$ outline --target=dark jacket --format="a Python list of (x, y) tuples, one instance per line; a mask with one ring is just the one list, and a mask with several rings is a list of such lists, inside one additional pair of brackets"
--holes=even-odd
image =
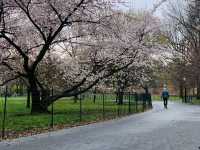
[(163, 91), (162, 94), (162, 98), (169, 98), (169, 92), (167, 91)]

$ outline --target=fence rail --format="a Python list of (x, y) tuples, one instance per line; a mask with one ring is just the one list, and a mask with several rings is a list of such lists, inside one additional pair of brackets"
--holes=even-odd
[(123, 99), (123, 103), (119, 104), (117, 99), (115, 93), (85, 93), (77, 97), (63, 98), (57, 101), (50, 106), (49, 107), (49, 113), (43, 114), (30, 114), (30, 108), (26, 108), (26, 97), (7, 97), (7, 94), (0, 98), (1, 103), (0, 108), (0, 112), (2, 117), (0, 119), (1, 131), (1, 135), (2, 139), (12, 136), (12, 134), (16, 134), (21, 132), (35, 130), (35, 129), (52, 128), (59, 126), (67, 126), (80, 125), (85, 123), (97, 121), (101, 120), (110, 119), (116, 118), (132, 114), (151, 108), (151, 95), (140, 94), (134, 93), (124, 93)]

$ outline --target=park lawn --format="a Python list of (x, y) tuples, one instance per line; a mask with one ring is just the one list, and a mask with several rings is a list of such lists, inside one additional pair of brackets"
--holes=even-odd
[(200, 105), (200, 100), (198, 99), (193, 99), (191, 103), (189, 104), (196, 105)]
[[(103, 104), (102, 97), (98, 96), (97, 97), (95, 105), (90, 97), (82, 101), (82, 119), (80, 122), (80, 105), (79, 100), (76, 104), (72, 98), (65, 98), (58, 101), (54, 103), (54, 126), (61, 126), (68, 127), (76, 125), (80, 125), (86, 123), (94, 122), (98, 121), (103, 120)], [(7, 103), (6, 132), (17, 132), (30, 131), (34, 129), (45, 129), (50, 127), (51, 119), (51, 114), (30, 114), (30, 109), (26, 109), (26, 97), (9, 97)], [(112, 119), (121, 116), (129, 115), (128, 107), (127, 103), (121, 106), (117, 105), (113, 99), (113, 95), (107, 95), (105, 98), (105, 108), (104, 106), (105, 114), (104, 119)], [(0, 129), (2, 125), (3, 107), (4, 102), (2, 98), (0, 98), (0, 127)], [(131, 102), (131, 113), (136, 113), (136, 108), (134, 102)], [(142, 107), (140, 104), (138, 107), (138, 112), (142, 112)], [(51, 105), (48, 109), (51, 110)]]
[[(169, 100), (172, 101), (180, 101), (182, 99), (178, 96), (170, 96)], [(159, 95), (153, 95), (152, 98), (153, 101), (161, 101), (161, 96)]]

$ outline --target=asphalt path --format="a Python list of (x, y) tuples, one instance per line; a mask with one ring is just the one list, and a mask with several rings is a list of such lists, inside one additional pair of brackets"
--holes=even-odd
[(164, 109), (162, 102), (153, 102), (153, 110), (143, 113), (115, 120), (79, 127), (68, 129), (61, 130), (56, 132), (47, 133), (29, 137), (21, 138), (15, 140), (0, 142), (0, 150), (198, 150), (200, 146), (200, 107), (198, 106), (187, 105), (179, 103), (169, 103), (168, 109)]

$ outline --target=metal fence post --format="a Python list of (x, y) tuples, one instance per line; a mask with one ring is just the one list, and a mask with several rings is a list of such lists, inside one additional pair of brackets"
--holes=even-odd
[(129, 104), (129, 115), (131, 112), (131, 96), (130, 91), (128, 96)]
[(143, 107), (143, 113), (145, 111), (146, 103), (146, 94), (142, 94)]
[(135, 94), (135, 109), (137, 113), (138, 111), (138, 96), (136, 92)]
[(2, 139), (4, 139), (5, 135), (5, 124), (6, 120), (7, 106), (7, 98), (8, 92), (8, 88), (6, 85), (5, 95), (5, 99), (3, 112), (3, 116), (2, 129)]
[[(54, 123), (54, 102), (52, 102), (51, 113), (51, 126), (53, 129)], [(53, 97), (54, 94), (53, 87), (51, 93)]]
[(79, 117), (80, 115), (80, 123), (82, 120), (82, 96), (80, 94), (80, 112)]
[(117, 104), (117, 112), (118, 118), (120, 115), (120, 106), (121, 105)]
[(185, 86), (185, 90), (184, 93), (185, 91), (184, 95), (185, 93), (184, 98), (186, 104), (187, 102), (187, 88)]
[(102, 96), (104, 97), (102, 97), (103, 99), (103, 119), (105, 119), (105, 97), (104, 92)]

